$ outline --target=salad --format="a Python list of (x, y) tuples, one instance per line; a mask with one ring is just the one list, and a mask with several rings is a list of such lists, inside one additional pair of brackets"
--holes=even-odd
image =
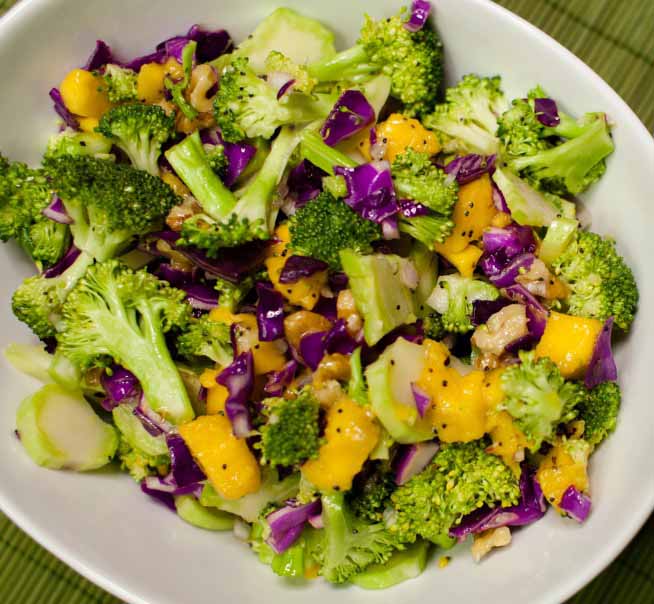
[(15, 433), (34, 462), (50, 469), (88, 471), (112, 463), (129, 474), (145, 494), (197, 528), (232, 532), (279, 576), (385, 588), (421, 574), (433, 552), (445, 567), (448, 549), (467, 539), (475, 560), (510, 542), (513, 530), (541, 519), (549, 506), (570, 522), (584, 523), (591, 510), (589, 456), (615, 428), (621, 397), (611, 346), (613, 332), (628, 333), (639, 301), (635, 278), (611, 239), (591, 231), (575, 200), (603, 176), (614, 148), (609, 118), (599, 111), (571, 117), (539, 85), (512, 100), (504, 93), (500, 77), (472, 73), (445, 89), (442, 45), (429, 20), (430, 3), (419, 0), (381, 21), (365, 17), (356, 45), (336, 52), (333, 33), (313, 18), (280, 7), (237, 46), (226, 31), (198, 27), (159, 43), (153, 53), (126, 61), (101, 40), (82, 67), (72, 69), (50, 94), (61, 122), (36, 169), (0, 156), (0, 239), (17, 241), (39, 271), (20, 285), (11, 299), (14, 315), (32, 329), (40, 344), (10, 344), (5, 355), (14, 366), (44, 383), (18, 406)]

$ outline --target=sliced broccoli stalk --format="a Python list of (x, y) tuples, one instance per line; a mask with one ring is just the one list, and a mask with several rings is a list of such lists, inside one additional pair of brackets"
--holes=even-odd
[(125, 68), (115, 64), (107, 64), (104, 69), (103, 78), (107, 88), (107, 94), (111, 103), (117, 103), (133, 101), (137, 101), (137, 81), (138, 77), (137, 73), (130, 69)]
[(46, 150), (44, 154), (44, 159), (50, 158), (54, 158), (67, 155), (83, 155), (96, 157), (100, 159), (109, 159), (111, 151), (112, 143), (109, 139), (96, 132), (79, 132), (71, 129), (67, 129), (50, 137)]
[(69, 391), (56, 384), (47, 384), (34, 394), (23, 400), (18, 409), (16, 417), (17, 430), (25, 450), (36, 464), (52, 469), (67, 469), (77, 471), (95, 470), (109, 463), (114, 456), (118, 446), (118, 436), (115, 428), (99, 419), (80, 391)]
[(342, 176), (337, 176), (333, 175), (323, 177), (321, 182), (323, 191), (328, 194), (337, 199), (341, 199), (346, 197), (348, 193), (346, 181)]
[(360, 164), (340, 151), (327, 145), (319, 134), (313, 130), (307, 129), (303, 132), (300, 147), (300, 151), (302, 158), (307, 160), (332, 176), (334, 175), (334, 166), (354, 168)]
[(47, 352), (43, 343), (35, 344), (10, 343), (3, 351), (5, 358), (13, 368), (22, 373), (30, 376), (38, 380), (43, 383), (48, 383), (52, 381), (49, 371), (53, 356)]
[(208, 508), (199, 503), (197, 499), (192, 495), (183, 495), (174, 497), (175, 506), (178, 516), (188, 523), (196, 527), (213, 531), (224, 531), (233, 529), (234, 520), (234, 516), (230, 514), (213, 509)]
[(255, 522), (263, 511), (272, 503), (278, 504), (296, 496), (298, 492), (300, 481), (300, 473), (294, 473), (279, 481), (277, 470), (265, 469), (262, 472), (262, 486), (258, 491), (235, 500), (223, 499), (210, 484), (206, 482), (199, 500), (202, 505), (213, 507), (240, 517), (247, 522)]
[(573, 241), (579, 227), (579, 221), (567, 218), (556, 218), (548, 227), (546, 234), (541, 243), (538, 254), (540, 259), (550, 266), (562, 254)]
[(57, 336), (61, 351), (83, 369), (111, 359), (128, 369), (139, 379), (148, 403), (153, 409), (173, 423), (177, 424), (192, 420), (194, 413), (183, 383), (169, 352), (164, 333), (173, 328), (184, 328), (189, 319), (191, 308), (185, 301), (185, 292), (175, 289), (143, 270), (133, 272), (113, 259), (90, 268), (67, 298), (63, 308), (63, 328)]
[(254, 71), (260, 75), (265, 73), (266, 65), (266, 60), (271, 52), (276, 51), (286, 56), (297, 65), (304, 65), (325, 59), (335, 54), (333, 32), (316, 20), (302, 15), (289, 8), (278, 8), (263, 20), (252, 33), (238, 47), (232, 56), (239, 57), (246, 57)]
[(454, 223), (451, 219), (435, 214), (419, 216), (408, 218), (400, 215), (399, 228), (401, 232), (405, 233), (417, 241), (430, 248), (436, 243), (442, 243), (451, 233), (454, 227)]
[(361, 356), (361, 347), (359, 347), (350, 355), (350, 372), (351, 376), (348, 385), (348, 396), (360, 405), (364, 406), (369, 404), (367, 388), (363, 372)]
[(189, 41), (182, 50), (182, 64), (184, 75), (180, 82), (176, 82), (170, 77), (165, 77), (164, 82), (166, 89), (170, 91), (173, 101), (185, 117), (189, 120), (194, 120), (199, 114), (197, 110), (193, 107), (185, 97), (185, 93), (191, 81), (191, 75), (193, 67), (193, 63), (197, 46), (197, 41)]
[(453, 274), (439, 277), (437, 284), (427, 302), (433, 308), (440, 314), (443, 326), (447, 331), (457, 333), (465, 333), (473, 329), (471, 318), (474, 302), (480, 300), (489, 301), (496, 300), (499, 296), (499, 291), (492, 285), (477, 279), (465, 277), (458, 274)]
[(373, 564), (360, 573), (351, 578), (351, 582), (361, 588), (371, 590), (385, 589), (419, 576), (425, 569), (430, 546), (429, 542), (420, 540), (403, 551), (395, 552), (387, 562), (380, 564)]
[(147, 105), (140, 103), (134, 103), (117, 106), (111, 109), (102, 116), (97, 130), (115, 144), (127, 154), (133, 166), (140, 170), (144, 170), (155, 176), (159, 175), (158, 160), (161, 154), (163, 144), (172, 137), (175, 131), (175, 123), (174, 116), (167, 115), (163, 108), (156, 105)]
[(593, 446), (597, 446), (615, 430), (617, 423), (617, 419), (621, 403), (621, 390), (616, 382), (604, 382), (586, 393), (585, 397), (578, 407), (578, 419), (584, 420), (584, 429), (583, 436), (585, 440)]
[(345, 249), (340, 251), (340, 257), (344, 271), (347, 275), (357, 308), (364, 318), (364, 337), (368, 345), (374, 345), (385, 335), (400, 325), (413, 323), (417, 320), (412, 292), (402, 281), (401, 276), (403, 265), (407, 261), (399, 256), (378, 254), (364, 256), (352, 250)]
[(169, 453), (165, 438), (163, 434), (156, 436), (151, 435), (145, 428), (140, 420), (133, 412), (133, 408), (126, 404), (120, 404), (112, 410), (112, 416), (114, 423), (120, 432), (121, 438), (127, 442), (133, 450), (135, 449), (150, 457), (167, 457)]
[(409, 258), (413, 264), (418, 274), (418, 284), (414, 292), (416, 315), (420, 318), (425, 318), (432, 312), (430, 308), (427, 304), (427, 300), (436, 286), (438, 277), (438, 259), (436, 254), (429, 248), (416, 240), (412, 245)]
[(406, 444), (424, 441), (433, 438), (433, 425), (419, 416), (411, 387), (412, 383), (419, 379), (424, 363), (424, 352), (423, 348), (400, 337), (384, 351), (376, 361), (367, 367), (365, 374), (368, 385), (368, 394), (371, 406), (377, 418), (395, 441)]
[(295, 63), (288, 57), (278, 51), (272, 51), (266, 59), (265, 64), (266, 76), (269, 81), (272, 76), (282, 74), (290, 80), (293, 80), (293, 91), (300, 92), (306, 94), (311, 94), (318, 81), (309, 75), (305, 65)]
[(75, 390), (81, 388), (85, 391), (85, 386), (80, 368), (75, 365), (63, 354), (57, 349), (54, 354), (48, 371), (50, 378), (56, 383), (70, 390)]
[(496, 168), (492, 178), (502, 193), (510, 210), (512, 218), (519, 224), (533, 226), (548, 226), (557, 218), (575, 219), (576, 212), (575, 205), (571, 202), (560, 198), (554, 195), (538, 191), (506, 168)]

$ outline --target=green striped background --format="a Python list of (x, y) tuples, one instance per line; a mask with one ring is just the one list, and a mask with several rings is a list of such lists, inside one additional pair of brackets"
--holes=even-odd
[[(654, 130), (654, 0), (498, 0), (500, 4), (524, 17), (554, 37), (586, 62), (622, 95), (650, 130)], [(82, 578), (35, 543), (0, 513), (0, 604), (120, 604), (117, 600)], [(572, 599), (567, 604), (654, 604), (654, 516), (624, 553), (601, 575)], [(0, 0), (0, 14), (16, 1)]]

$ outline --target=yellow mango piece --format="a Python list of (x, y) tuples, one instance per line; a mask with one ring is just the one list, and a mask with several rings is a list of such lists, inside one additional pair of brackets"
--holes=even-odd
[(342, 398), (331, 406), (327, 413), (327, 426), (325, 432), (326, 443), (320, 447), (318, 458), (306, 462), (301, 469), (303, 476), (311, 483), (319, 489), (328, 491), (335, 490), (347, 491), (351, 488), (353, 478), (359, 472), (370, 453), (377, 444), (380, 434), (380, 429), (374, 417), (368, 408), (363, 407), (348, 398)]
[(223, 307), (215, 307), (210, 311), (209, 315), (210, 321), (221, 322), (230, 325), (237, 321), (238, 315), (235, 315), (227, 309)]
[(98, 127), (99, 123), (99, 119), (96, 117), (83, 117), (78, 119), (78, 121), (80, 128), (83, 132), (94, 132), (97, 127)]
[(595, 344), (602, 328), (602, 322), (596, 319), (576, 317), (551, 311), (542, 337), (536, 348), (536, 356), (541, 357), (549, 357), (558, 367), (564, 377), (569, 378), (582, 378), (590, 362)]
[(501, 377), (505, 369), (499, 368), (485, 373), (485, 376), (482, 393), (486, 407), (490, 411), (494, 410), (505, 398), (505, 394), (502, 386)]
[(376, 132), (378, 141), (386, 144), (386, 152), (384, 158), (393, 163), (396, 156), (410, 148), (418, 152), (426, 152), (433, 155), (439, 153), (441, 149), (438, 139), (434, 133), (424, 128), (418, 120), (398, 114), (391, 114), (388, 119), (377, 126)]
[(536, 477), (547, 500), (556, 508), (559, 504), (562, 496), (569, 487), (573, 486), (578, 490), (582, 492), (587, 490), (589, 485), (587, 470), (587, 464), (588, 454), (574, 457), (569, 453), (568, 446), (574, 445), (575, 441), (568, 441), (568, 443), (560, 443), (553, 447), (541, 462), (537, 472)]
[(171, 77), (172, 79), (177, 80), (184, 78), (184, 70), (182, 65), (174, 57), (170, 57), (163, 65), (165, 74)]
[(259, 341), (258, 336), (258, 329), (255, 315), (245, 314), (233, 315), (238, 327), (236, 338), (239, 350), (251, 350), (253, 355), (254, 369), (255, 375), (262, 375), (271, 371), (279, 371), (286, 363), (286, 356), (276, 342), (267, 342)]
[(213, 386), (209, 388), (207, 394), (206, 415), (213, 415), (224, 411), (226, 401), (229, 395), (229, 392), (227, 388), (221, 384), (214, 383)]
[(499, 212), (492, 218), (490, 226), (500, 228), (504, 228), (512, 223), (512, 219), (510, 214), (503, 212)]
[(64, 103), (68, 110), (79, 116), (99, 118), (110, 108), (111, 104), (106, 93), (104, 80), (88, 71), (81, 69), (75, 69), (68, 73), (60, 85), (60, 90)]
[(491, 223), (497, 211), (493, 203), (491, 182), (488, 175), (484, 174), (479, 178), (460, 187), (457, 201), (454, 206), (452, 218), (455, 224), (452, 234), (441, 244), (435, 244), (436, 251), (441, 254), (461, 252), (472, 242), (481, 241), (483, 232)]
[(178, 177), (173, 173), (168, 171), (164, 171), (161, 175), (161, 179), (170, 186), (174, 193), (180, 196), (190, 195), (190, 191)]
[(261, 481), (259, 464), (244, 439), (238, 439), (233, 435), (231, 423), (225, 415), (220, 413), (215, 415), (201, 416), (190, 422), (179, 427), (179, 432), (197, 462), (206, 474), (209, 481), (219, 494), (226, 499), (234, 500), (255, 492), (260, 488)]
[(519, 476), (521, 472), (519, 458), (516, 459), (518, 452), (522, 453), (527, 444), (527, 440), (524, 434), (520, 429), (513, 421), (512, 417), (505, 411), (490, 413), (487, 419), (487, 425), (486, 430), (492, 439), (492, 443), (485, 451), (501, 458), (507, 466), (511, 468), (515, 475)]
[(220, 372), (220, 369), (207, 369), (202, 372), (199, 378), (200, 383), (203, 387), (208, 389), (212, 388), (217, 384), (216, 379)]
[(140, 101), (151, 104), (158, 102), (164, 98), (164, 79), (166, 74), (166, 70), (164, 66), (158, 63), (146, 63), (140, 68), (137, 79), (137, 97)]
[[(477, 263), (484, 252), (478, 247), (469, 243), (461, 252), (440, 251), (441, 255), (455, 267), (463, 277), (472, 277)], [(436, 244), (436, 248), (438, 251), (438, 244)]]

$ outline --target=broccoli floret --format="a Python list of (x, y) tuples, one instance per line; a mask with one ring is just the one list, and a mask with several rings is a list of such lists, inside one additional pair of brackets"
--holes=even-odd
[(93, 132), (78, 132), (71, 129), (67, 129), (59, 133), (50, 137), (46, 150), (44, 154), (44, 160), (70, 155), (83, 155), (96, 157), (100, 159), (109, 159), (113, 157), (110, 154), (112, 145), (111, 141), (99, 133)]
[(431, 248), (437, 242), (442, 243), (451, 233), (455, 224), (451, 219), (435, 214), (430, 215), (416, 216), (411, 218), (400, 216), (399, 224), (399, 228), (401, 232), (405, 233), (414, 239)]
[(205, 151), (209, 165), (214, 173), (221, 179), (225, 176), (228, 165), (228, 161), (223, 145), (205, 145), (203, 147)]
[(128, 102), (137, 100), (137, 73), (130, 69), (124, 68), (115, 64), (107, 64), (104, 69), (103, 78), (107, 88), (107, 95), (112, 103)]
[(97, 131), (112, 141), (126, 153), (134, 167), (146, 171), (155, 176), (159, 174), (158, 160), (161, 153), (163, 143), (173, 136), (175, 129), (175, 121), (174, 116), (168, 116), (163, 108), (156, 105), (147, 105), (138, 103), (115, 106), (101, 117)]
[(158, 474), (159, 470), (166, 468), (170, 458), (163, 456), (150, 456), (137, 449), (132, 447), (123, 439), (121, 439), (117, 453), (121, 469), (128, 472), (135, 481), (140, 482), (146, 477)]
[(584, 420), (584, 439), (592, 445), (597, 446), (614, 430), (617, 424), (617, 418), (621, 403), (621, 390), (616, 382), (605, 382), (588, 391), (582, 402), (578, 406), (578, 419)]
[(485, 505), (493, 507), (497, 505), (508, 506), (516, 504), (521, 496), (518, 481), (510, 468), (503, 463), (498, 457), (485, 452), (486, 442), (481, 440), (468, 443), (444, 444), (427, 468), (396, 490), (391, 496), (394, 513), (388, 521), (390, 532), (403, 542), (413, 543), (417, 537), (422, 537), (443, 547), (450, 547), (455, 541), (448, 536), (449, 529), (460, 521), (467, 514)]
[(265, 399), (263, 413), (267, 417), (266, 422), (261, 428), (261, 448), (263, 455), (263, 461), (274, 467), (279, 466), (292, 466), (317, 457), (319, 448), (321, 443), (319, 421), (319, 404), (309, 389), (303, 389), (294, 399), (278, 398)]
[(391, 95), (404, 103), (404, 112), (410, 115), (422, 114), (430, 110), (437, 100), (443, 77), (443, 55), (442, 44), (436, 32), (428, 26), (416, 32), (410, 32), (404, 26), (408, 17), (404, 7), (399, 13), (389, 18), (377, 21), (367, 16), (360, 32), (360, 38), (355, 46), (323, 61), (309, 65), (309, 73), (321, 81), (331, 81), (352, 80), (369, 77), (382, 73), (391, 78)]
[(422, 325), (425, 337), (437, 341), (442, 339), (446, 333), (441, 315), (435, 312), (430, 314), (422, 319)]
[(569, 313), (573, 315), (598, 319), (603, 321), (612, 316), (620, 329), (627, 331), (633, 321), (639, 298), (637, 283), (631, 270), (617, 251), (613, 240), (588, 231), (578, 231), (576, 237), (561, 256), (554, 261), (552, 266), (556, 274), (561, 277), (569, 286), (570, 292), (565, 301)]
[(0, 240), (5, 241), (12, 239), (16, 240), (37, 265), (41, 268), (53, 265), (63, 256), (70, 244), (70, 235), (68, 226), (53, 221), (43, 215), (43, 211), (49, 204), (52, 198), (52, 189), (43, 170), (30, 168), (23, 163), (7, 161), (4, 170), (5, 174), (0, 176)]
[(316, 94), (312, 96), (293, 91), (281, 99), (277, 99), (278, 90), (262, 79), (249, 67), (247, 58), (235, 58), (222, 75), (218, 92), (214, 100), (214, 110), (216, 121), (226, 142), (238, 142), (248, 138), (262, 137), (269, 140), (280, 126), (303, 124), (325, 118), (336, 100), (336, 96), (329, 94)]
[(360, 474), (355, 477), (352, 489), (346, 495), (346, 500), (355, 516), (363, 520), (375, 523), (383, 521), (386, 508), (390, 505), (390, 497), (397, 487), (394, 477), (388, 462), (378, 461), (369, 462)]
[(128, 166), (84, 156), (68, 156), (52, 159), (44, 163), (54, 189), (62, 199), (68, 213), (74, 221), (70, 228), (77, 247), (100, 261), (113, 257), (124, 251), (138, 236), (160, 229), (169, 210), (179, 203), (179, 199), (168, 185), (155, 176)]
[(536, 358), (535, 352), (520, 351), (519, 355), (521, 363), (510, 367), (501, 376), (502, 388), (506, 396), (503, 405), (515, 420), (526, 436), (532, 451), (538, 450), (543, 441), (550, 441), (553, 437), (557, 426), (574, 418), (576, 414), (576, 408), (584, 399), (584, 387), (580, 384), (565, 380), (557, 366), (548, 358)]
[(343, 201), (335, 198), (328, 193), (322, 193), (302, 207), (289, 219), (290, 241), (289, 247), (293, 252), (327, 262), (332, 270), (341, 270), (340, 249), (350, 249), (363, 254), (372, 252), (372, 242), (381, 239), (381, 232), (378, 225), (362, 218)]
[(258, 274), (249, 275), (243, 278), (236, 284), (222, 278), (217, 278), (214, 282), (214, 288), (218, 293), (218, 306), (225, 308), (231, 312), (235, 311), (254, 287), (257, 280), (266, 276), (267, 272), (262, 272)]
[(212, 362), (224, 367), (228, 366), (233, 361), (233, 354), (230, 336), (230, 329), (228, 325), (217, 321), (212, 321), (207, 314), (200, 318), (192, 320), (185, 331), (179, 337), (177, 341), (177, 350), (179, 355), (190, 361), (203, 363)]
[(311, 554), (320, 564), (320, 574), (328, 581), (334, 583), (343, 583), (372, 564), (386, 562), (397, 549), (402, 547), (394, 535), (387, 530), (383, 523), (371, 524), (356, 517), (349, 508), (346, 502), (344, 493), (336, 493), (322, 496), (322, 509), (324, 528), (310, 544)]
[(446, 102), (436, 106), (435, 111), (423, 119), (425, 126), (438, 132), (444, 145), (444, 149), (449, 152), (468, 153), (478, 153), (487, 156), (498, 152), (499, 146), (496, 134), (498, 126), (498, 118), (507, 108), (507, 103), (501, 88), (501, 79), (497, 77), (487, 78), (471, 74), (465, 76), (456, 86), (446, 89)]
[[(299, 92), (306, 94), (311, 94), (318, 81), (309, 75), (306, 66), (296, 64), (289, 58), (282, 53), (277, 51), (272, 51), (266, 59), (265, 66), (266, 75), (269, 81), (276, 78), (272, 77), (280, 74), (288, 80), (293, 80), (293, 90)], [(281, 80), (278, 76), (276, 79)]]
[(111, 359), (133, 373), (141, 383), (147, 402), (153, 409), (175, 424), (193, 419), (194, 413), (182, 380), (168, 350), (164, 334), (174, 328), (184, 328), (190, 318), (191, 308), (185, 301), (185, 292), (171, 287), (144, 270), (132, 271), (114, 259), (92, 266), (69, 294), (62, 309), (62, 330), (56, 335), (61, 351), (75, 364), (82, 368), (87, 368)]
[(436, 287), (428, 300), (428, 304), (440, 314), (443, 327), (447, 332), (465, 333), (474, 328), (470, 319), (473, 309), (473, 302), (480, 300), (496, 300), (499, 296), (499, 291), (491, 284), (472, 278), (464, 277), (458, 274), (439, 277)]
[(166, 152), (166, 156), (178, 174), (193, 193), (204, 211), (187, 219), (182, 226), (182, 235), (177, 245), (191, 245), (203, 249), (209, 257), (216, 257), (222, 248), (237, 246), (253, 240), (264, 240), (269, 238), (276, 218), (276, 211), (272, 203), (275, 191), (293, 151), (299, 143), (299, 135), (293, 128), (283, 128), (273, 143), (271, 149), (260, 170), (241, 193), (239, 198), (225, 187), (212, 170), (202, 146), (197, 132)]

